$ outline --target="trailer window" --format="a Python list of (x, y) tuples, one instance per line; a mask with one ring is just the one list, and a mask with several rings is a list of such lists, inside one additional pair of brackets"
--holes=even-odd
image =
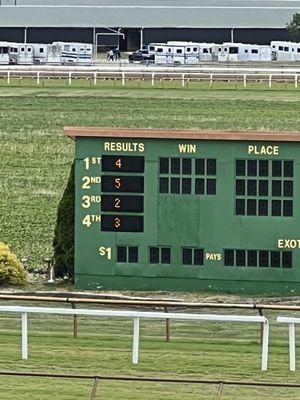
[(284, 47), (284, 51), (287, 52), (289, 51), (289, 47)]
[(40, 48), (39, 52), (40, 50), (40, 53), (44, 53), (44, 48)]
[(157, 52), (163, 52), (163, 48), (157, 48)]
[(172, 49), (171, 51), (171, 48), (168, 48), (168, 52), (171, 53)]
[(30, 47), (26, 49), (28, 50), (26, 51), (31, 52), (32, 49)]
[(182, 49), (176, 49), (176, 53), (179, 54), (183, 53), (182, 52)]
[(243, 52), (248, 53), (248, 49), (244, 49), (246, 50)]
[(297, 52), (300, 53), (300, 48), (297, 48)]
[(193, 50), (195, 52), (197, 52), (198, 48), (197, 50), (197, 47), (194, 47)]
[(25, 50), (24, 46), (23, 48), (22, 46), (20, 49), (21, 52), (24, 52)]
[(76, 48), (72, 48), (72, 51), (75, 52), (76, 52)]
[(186, 50), (187, 52), (191, 52), (191, 48), (189, 46)]
[(283, 46), (279, 46), (278, 50), (279, 48), (279, 51), (283, 51)]
[(251, 52), (253, 54), (258, 54), (258, 50), (256, 49), (252, 49)]
[(238, 47), (230, 47), (229, 50), (229, 54), (238, 54)]
[(228, 48), (224, 48), (224, 51), (227, 52), (228, 50)]
[(154, 51), (155, 50), (154, 46), (150, 46), (149, 49), (150, 51)]
[(208, 49), (206, 48), (204, 48), (203, 51), (203, 53), (209, 53)]
[(2, 49), (2, 53), (5, 54), (9, 53), (8, 52), (8, 47), (3, 47)]

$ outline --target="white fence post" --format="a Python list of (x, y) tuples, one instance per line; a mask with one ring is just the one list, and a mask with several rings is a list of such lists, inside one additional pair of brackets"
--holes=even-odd
[(139, 317), (135, 317), (134, 320), (133, 340), (132, 359), (132, 363), (134, 364), (138, 364), (139, 346)]
[(213, 74), (210, 74), (210, 90), (212, 88), (213, 84)]
[(69, 71), (69, 73), (68, 84), (71, 85), (72, 81), (71, 75), (72, 75), (71, 71)]
[(22, 311), (21, 316), (21, 322), (22, 340), (22, 359), (28, 359), (28, 328), (27, 313), (25, 312), (23, 313)]
[(152, 73), (151, 80), (151, 86), (154, 87), (155, 77), (155, 73)]
[(299, 75), (295, 74), (295, 88), (299, 87), (298, 86), (298, 76)]
[(122, 72), (122, 86), (125, 86), (125, 74), (126, 73)]
[(246, 87), (247, 85), (247, 80), (246, 75), (244, 75), (243, 86)]
[(185, 75), (183, 72), (182, 77), (182, 85), (184, 88), (185, 84)]
[(272, 86), (272, 76), (270, 73), (269, 78), (269, 88), (273, 87)]
[(289, 326), (289, 351), (290, 365), (290, 369), (291, 371), (295, 371), (296, 366), (295, 351), (295, 325), (294, 323), (290, 323)]
[(94, 77), (93, 82), (95, 86), (97, 83), (97, 72), (94, 72)]
[(268, 362), (268, 352), (269, 334), (269, 323), (267, 319), (263, 324), (263, 332), (262, 351), (262, 363), (261, 367), (262, 371), (266, 371), (267, 370)]
[(37, 85), (41, 84), (40, 83), (40, 73), (41, 72), (37, 71)]
[(8, 71), (7, 74), (7, 84), (10, 84), (10, 71)]

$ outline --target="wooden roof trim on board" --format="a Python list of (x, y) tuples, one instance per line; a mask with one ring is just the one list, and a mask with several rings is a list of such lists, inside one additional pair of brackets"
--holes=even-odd
[(114, 138), (147, 139), (165, 139), (216, 140), (268, 141), (275, 141), (300, 142), (300, 132), (268, 132), (246, 131), (242, 132), (228, 131), (196, 130), (170, 130), (150, 129), (128, 128), (109, 128), (87, 127), (65, 127), (64, 130), (65, 135), (73, 139), (77, 137), (91, 137)]

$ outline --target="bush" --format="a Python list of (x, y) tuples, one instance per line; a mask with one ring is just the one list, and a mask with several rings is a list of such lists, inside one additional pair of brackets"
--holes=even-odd
[(24, 284), (26, 276), (26, 272), (23, 266), (15, 254), (11, 252), (8, 246), (2, 242), (0, 242), (0, 284), (11, 284), (15, 285)]
[(54, 253), (54, 260), (55, 276), (63, 278), (66, 276), (72, 278), (74, 277), (74, 212), (75, 203), (74, 170), (74, 163), (72, 164), (69, 179), (61, 200), (58, 207), (57, 214), (57, 218), (53, 243)]

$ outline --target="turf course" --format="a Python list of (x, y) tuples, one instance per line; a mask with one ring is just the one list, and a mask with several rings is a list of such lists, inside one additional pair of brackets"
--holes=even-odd
[(89, 89), (65, 88), (61, 89), (21, 88), (0, 88), (0, 171), (1, 175), (0, 222), (0, 238), (9, 244), (18, 256), (31, 256), (31, 264), (38, 266), (41, 262), (42, 257), (52, 252), (51, 246), (57, 206), (65, 186), (73, 157), (74, 143), (62, 135), (62, 130), (65, 125), (164, 128), (247, 130), (283, 130), (296, 131), (300, 129), (300, 97), (298, 91), (251, 91), (211, 90), (123, 89)]
[[(259, 326), (255, 324), (218, 323), (171, 321), (171, 343), (164, 342), (164, 321), (143, 321), (141, 325), (140, 361), (138, 365), (131, 365), (132, 321), (117, 319), (79, 318), (79, 339), (72, 338), (72, 318), (55, 316), (31, 316), (29, 330), (29, 359), (25, 361), (20, 359), (20, 327), (19, 318), (2, 313), (0, 320), (0, 370), (29, 371), (77, 374), (124, 375), (190, 378), (203, 379), (252, 380), (275, 382), (299, 382), (299, 371), (292, 373), (288, 371), (287, 327), (274, 326), (274, 314), (266, 313), (272, 322), (269, 370), (263, 374), (260, 370), (260, 361)], [(182, 400), (210, 400), (217, 399), (218, 385), (185, 385), (172, 383), (134, 383), (101, 381), (96, 399), (121, 400)], [(92, 388), (92, 381), (66, 380), (44, 378), (0, 377), (1, 398), (9, 400), (56, 400), (89, 399)], [(258, 399), (287, 400), (300, 399), (300, 389), (235, 387), (225, 386), (222, 400)], [(201, 312), (212, 312), (206, 309)]]
[[(22, 87), (0, 87), (0, 211), (0, 240), (6, 242), (20, 256), (30, 256), (31, 265), (40, 266), (42, 257), (50, 253), (57, 207), (67, 180), (74, 150), (74, 143), (62, 135), (62, 128), (67, 125), (159, 128), (300, 131), (300, 98), (298, 90), (212, 90), (108, 88), (36, 88)], [(250, 324), (242, 331), (240, 325), (174, 323), (172, 343), (163, 343), (164, 327), (162, 322), (150, 322), (142, 324), (141, 362), (137, 367), (130, 364), (131, 332), (132, 324), (124, 321), (83, 319), (80, 323), (80, 338), (76, 342), (72, 338), (72, 320), (68, 318), (32, 318), (30, 325), (30, 357), (28, 361), (21, 361), (19, 351), (19, 320), (12, 317), (2, 316), (0, 320), (0, 369), (89, 374), (121, 374), (161, 376), (280, 381), (299, 382), (299, 372), (288, 373), (287, 328), (278, 326), (271, 337), (270, 370), (262, 375), (260, 371), (260, 347), (258, 343), (259, 328)], [(88, 399), (91, 391), (91, 382), (38, 379), (6, 378), (0, 377), (1, 399), (14, 400), (57, 400)], [(138, 399), (143, 400), (216, 399), (217, 387), (166, 384), (103, 382), (98, 399)], [(300, 391), (282, 389), (226, 388), (221, 399), (300, 399)]]

